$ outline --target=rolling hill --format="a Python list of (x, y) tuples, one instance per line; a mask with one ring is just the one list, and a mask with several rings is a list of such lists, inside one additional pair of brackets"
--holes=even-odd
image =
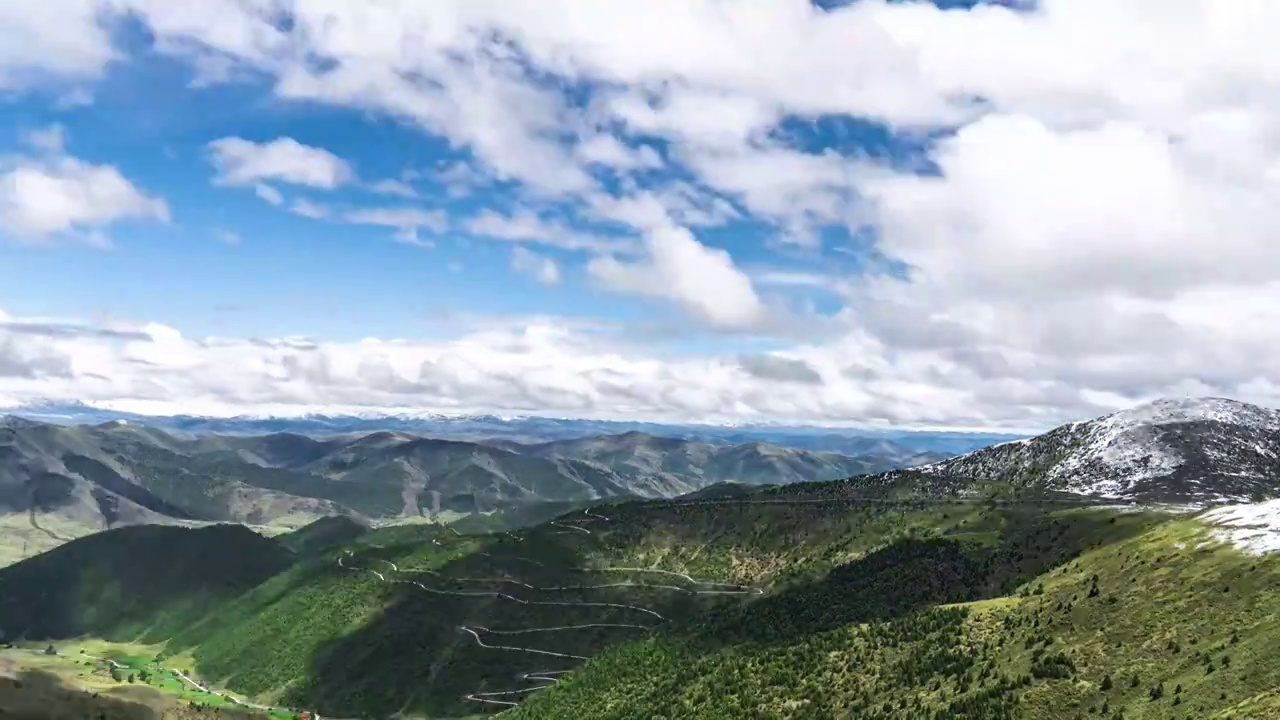
[(279, 535), (275, 539), (287, 548), (300, 556), (316, 555), (353, 542), (368, 531), (368, 527), (345, 516), (330, 516), (318, 519), (296, 530)]
[(0, 422), (0, 515), (17, 516), (40, 537), (27, 545), (44, 547), (87, 531), (124, 525), (178, 521), (193, 523), (225, 522), (296, 527), (318, 517), (344, 515), (360, 520), (423, 516), (438, 510), (465, 514), (517, 508), (543, 502), (580, 503), (615, 497), (671, 497), (722, 481), (757, 483), (831, 479), (899, 465), (880, 456), (852, 457), (759, 444), (720, 445), (632, 433), (534, 445), (496, 441), (490, 444), (428, 438), (401, 432), (381, 431), (361, 435), (317, 438), (291, 433), (259, 435), (183, 435), (122, 421), (80, 426), (49, 424), (9, 416)]
[[(879, 455), (851, 457), (835, 453), (800, 450), (755, 442), (733, 445), (722, 445), (655, 436), (637, 432), (557, 441), (532, 445), (509, 443), (503, 446), (521, 454), (550, 459), (575, 459), (608, 468), (620, 477), (634, 493), (650, 497), (674, 497), (720, 482), (732, 481), (747, 484), (785, 484), (802, 481), (835, 479), (885, 470), (892, 462)], [(910, 461), (934, 457), (927, 454), (922, 456), (908, 456)]]
[(146, 635), (162, 638), (290, 567), (295, 555), (281, 544), (263, 537), (242, 526), (227, 524), (194, 529), (151, 525), (119, 528), (77, 539), (0, 571), (0, 631), (5, 639), (93, 636), (131, 640)]

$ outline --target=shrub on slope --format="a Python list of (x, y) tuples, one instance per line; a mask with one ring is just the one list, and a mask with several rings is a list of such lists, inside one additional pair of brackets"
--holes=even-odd
[[(1161, 522), (1136, 536), (1113, 530), (1135, 516), (1118, 516), (1110, 534), (1089, 533), (1080, 555), (1046, 568), (1004, 597), (948, 606), (948, 601), (972, 599), (970, 586), (1002, 588), (996, 564), (975, 563), (972, 548), (952, 556), (902, 545), (891, 557), (908, 561), (905, 567), (863, 562), (859, 573), (851, 566), (827, 578), (837, 592), (797, 587), (790, 602), (785, 592), (731, 614), (702, 633), (659, 636), (612, 648), (512, 712), (512, 718), (710, 718), (765, 717), (937, 718), (1054, 720), (1091, 717), (1140, 719), (1265, 717), (1275, 698), (1266, 693), (1280, 684), (1280, 630), (1269, 620), (1280, 612), (1280, 556), (1252, 557), (1218, 541), (1198, 523), (1180, 518)], [(909, 568), (911, 554), (929, 558), (938, 578), (930, 581)], [(834, 613), (841, 622), (820, 619)], [(948, 577), (969, 577), (955, 584)]]

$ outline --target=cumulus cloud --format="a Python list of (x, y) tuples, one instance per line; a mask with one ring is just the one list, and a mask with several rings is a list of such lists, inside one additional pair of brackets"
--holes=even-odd
[(520, 246), (512, 248), (511, 259), (511, 267), (518, 272), (526, 274), (534, 278), (543, 285), (554, 285), (560, 283), (560, 268), (552, 258), (536, 253)]
[(284, 196), (279, 190), (270, 185), (263, 183), (254, 183), (254, 191), (257, 196), (264, 201), (274, 206), (281, 206), (284, 202)]
[[(759, 328), (771, 310), (755, 286), (816, 294), (842, 305), (828, 316), (826, 341), (747, 366), (778, 374), (777, 357), (804, 363), (824, 380), (811, 394), (795, 381), (775, 394), (734, 355), (702, 365), (638, 364), (682, 375), (689, 395), (715, 405), (819, 417), (832, 412), (879, 413), (915, 422), (944, 417), (1039, 423), (1104, 410), (1123, 399), (1195, 391), (1274, 401), (1280, 377), (1268, 366), (1280, 297), (1280, 55), (1272, 51), (1280, 2), (1213, 0), (1143, 0), (1045, 0), (944, 11), (928, 3), (863, 0), (826, 12), (803, 0), (762, 3), (692, 0), (661, 7), (557, 0), (351, 4), (203, 3), (197, 10), (158, 0), (114, 0), (111, 9), (128, 9), (158, 37), (157, 50), (205, 67), (225, 67), (269, 77), (279, 97), (388, 114), (467, 150), (453, 193), (487, 184), (511, 187), (534, 207), (571, 207), (565, 216), (616, 225), (645, 238), (644, 245), (611, 249), (594, 232), (529, 211), (480, 213), (465, 228), (478, 236), (593, 253), (587, 271), (600, 288), (670, 301), (715, 328)], [(1, 46), (0, 86), (39, 70), (82, 82), (119, 58), (88, 0), (60, 0), (58, 13), (0, 14)], [(741, 219), (770, 225), (770, 240), (788, 242), (824, 261), (747, 276), (703, 229)], [(871, 237), (878, 252), (906, 267), (901, 275), (841, 271), (834, 250), (843, 229)], [(918, 156), (904, 163), (868, 149), (868, 140), (909, 141)], [(596, 407), (628, 407), (602, 375)], [(729, 400), (717, 372), (742, 384)], [(795, 128), (820, 123), (823, 143)], [(432, 225), (385, 223), (407, 234)], [(245, 181), (300, 182), (267, 175)]]
[(355, 173), (346, 161), (326, 150), (302, 144), (291, 138), (285, 137), (262, 143), (258, 143), (238, 137), (225, 137), (209, 143), (210, 158), (218, 172), (215, 183), (227, 185), (254, 185), (258, 188), (266, 187), (260, 182), (268, 180), (325, 189), (333, 189), (354, 179)]
[(45, 81), (52, 77), (66, 79), (92, 79), (101, 75), (109, 63), (121, 57), (113, 47), (108, 31), (97, 22), (97, 14), (101, 9), (101, 3), (96, 0), (52, 0), (35, 4), (8, 1), (0, 6), (0, 88), (23, 88)]
[[(518, 322), (479, 324), (453, 339), (426, 341), (368, 339), (352, 343), (301, 339), (190, 338), (169, 327), (152, 323), (110, 326), (18, 319), (0, 322), (0, 396), (16, 403), (35, 399), (78, 400), (140, 412), (234, 414), (248, 411), (293, 414), (318, 410), (411, 409), (466, 413), (495, 412), (682, 421), (777, 420), (825, 423), (856, 422), (921, 427), (951, 426), (1038, 429), (1127, 405), (1135, 395), (1108, 387), (1123, 384), (1125, 368), (1093, 367), (1086, 371), (1115, 382), (1087, 384), (1080, 378), (1047, 379), (1044, 373), (1026, 380), (1005, 368), (983, 378), (960, 359), (948, 359), (926, 350), (888, 350), (877, 338), (855, 331), (832, 343), (792, 347), (781, 354), (665, 357), (616, 333), (548, 318), (526, 318)], [(1173, 369), (1139, 395), (1226, 392), (1246, 400), (1274, 404), (1280, 401), (1280, 385), (1264, 356), (1230, 355), (1236, 365), (1216, 377), (1191, 380)], [(1207, 365), (1221, 351), (1200, 347), (1198, 357), (1175, 360)], [(1241, 371), (1258, 379), (1240, 383)]]
[(649, 257), (630, 264), (609, 256), (594, 259), (588, 265), (588, 273), (601, 287), (618, 292), (662, 297), (671, 300), (718, 329), (741, 330), (753, 328), (765, 318), (765, 309), (748, 276), (738, 269), (726, 251), (703, 245), (685, 228), (667, 227), (654, 230), (645, 238)]
[[(447, 216), (441, 211), (435, 210), (428, 211), (413, 207), (396, 207), (392, 208), (367, 208), (348, 211), (342, 215), (342, 220), (347, 223), (388, 227), (396, 230), (394, 237), (397, 241), (407, 244), (430, 247), (434, 245), (431, 241), (421, 238), (418, 231), (426, 229), (439, 233), (448, 226)], [(295, 205), (294, 211), (305, 216), (308, 212), (299, 212), (299, 207)], [(306, 211), (317, 209), (304, 206), (300, 209)]]
[(408, 199), (417, 199), (418, 193), (411, 186), (400, 180), (389, 178), (374, 182), (369, 188), (374, 192), (380, 194), (397, 196)]
[(761, 379), (808, 384), (822, 384), (823, 380), (820, 374), (805, 361), (776, 355), (743, 355), (738, 358), (739, 365), (749, 374)]
[[(530, 319), (518, 325), (482, 326), (453, 339), (441, 341), (371, 340), (343, 343), (281, 339), (189, 338), (170, 327), (145, 323), (108, 329), (65, 323), (41, 332), (38, 323), (0, 323), (0, 396), (19, 402), (32, 399), (78, 400), (144, 412), (229, 414), (246, 411), (297, 413), (309, 409), (412, 408), (454, 412), (530, 412), (605, 417), (645, 417), (659, 420), (781, 418), (834, 421), (848, 417), (899, 422), (925, 419), (911, 414), (911, 404), (888, 405), (861, 384), (838, 380), (826, 387), (802, 383), (787, 393), (773, 392), (773, 381), (746, 371), (735, 357), (662, 358), (612, 337), (548, 319)], [(955, 407), (934, 407), (939, 417)]]
[(663, 163), (658, 153), (650, 145), (641, 145), (635, 148), (629, 147), (613, 136), (601, 134), (584, 139), (576, 148), (576, 155), (586, 162), (625, 170), (640, 169), (657, 169), (662, 167)]
[(60, 123), (27, 132), (23, 138), (25, 143), (33, 149), (47, 153), (59, 154), (63, 152), (66, 142), (65, 128)]
[(314, 219), (323, 219), (328, 218), (331, 214), (329, 209), (312, 201), (303, 198), (299, 198), (294, 201), (290, 207), (290, 212), (305, 218)]
[(630, 239), (601, 236), (576, 230), (562, 223), (546, 219), (528, 208), (518, 208), (509, 215), (486, 209), (465, 222), (464, 228), (473, 235), (505, 241), (534, 243), (567, 250), (587, 250), (601, 252), (627, 252), (635, 249), (635, 243)]
[(69, 238), (100, 245), (107, 243), (105, 231), (113, 223), (132, 219), (169, 220), (169, 208), (163, 199), (149, 195), (134, 185), (113, 166), (88, 163), (63, 153), (65, 138), (61, 128), (55, 127), (30, 134), (26, 141), (41, 152), (39, 156), (18, 156), (0, 160), (0, 229), (9, 237), (21, 242), (42, 242), (57, 238)]

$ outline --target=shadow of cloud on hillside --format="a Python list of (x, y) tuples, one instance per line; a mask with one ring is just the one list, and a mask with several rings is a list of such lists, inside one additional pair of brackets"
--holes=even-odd
[(833, 569), (823, 579), (796, 583), (742, 605), (711, 614), (688, 635), (700, 647), (711, 648), (742, 643), (784, 644), (806, 635), (826, 632), (853, 624), (888, 620), (931, 607), (1007, 596), (1036, 577), (1074, 559), (1095, 545), (1132, 538), (1149, 527), (1149, 520), (1135, 515), (1118, 522), (1099, 514), (1071, 514), (1055, 518), (1039, 510), (1006, 509), (1005, 527), (990, 537), (948, 536), (904, 538)]
[(0, 579), (0, 621), (5, 640), (95, 637), (118, 641), (161, 641), (219, 608), (221, 604), (286, 569), (293, 555), (244, 527), (230, 525), (190, 528), (150, 525), (117, 528), (80, 538), (4, 569)]
[(981, 551), (969, 544), (947, 539), (909, 539), (900, 541), (832, 570), (825, 578), (792, 586), (714, 616), (693, 635), (699, 643), (714, 646), (743, 642), (784, 643), (804, 635), (829, 631), (851, 624), (890, 619), (925, 607), (980, 599), (988, 565)]
[[(658, 618), (623, 608), (528, 605), (492, 597), (459, 597), (433, 594), (407, 584), (400, 584), (388, 605), (366, 624), (326, 643), (312, 657), (306, 678), (290, 687), (286, 704), (313, 707), (323, 715), (349, 716), (356, 714), (380, 717), (402, 712), (448, 717), (486, 712), (486, 705), (463, 699), (468, 693), (512, 690), (545, 684), (520, 679), (527, 672), (574, 669), (582, 661), (539, 654), (479, 647), (472, 636), (460, 629), (464, 625), (510, 630), (584, 623), (655, 624)], [(501, 535), (490, 539), (479, 554), (468, 554), (435, 569), (442, 575), (403, 573), (399, 577), (416, 580), (431, 588), (471, 591), (496, 590), (527, 600), (611, 602), (646, 607), (668, 618), (694, 612), (698, 602), (686, 594), (630, 588), (574, 591), (538, 591), (512, 584), (458, 583), (446, 578), (506, 575), (532, 585), (544, 587), (619, 581), (577, 571), (584, 566), (584, 544), (576, 537), (543, 530), (520, 542)], [(487, 644), (541, 649), (589, 658), (609, 645), (645, 636), (646, 630), (625, 628), (591, 628), (568, 631), (511, 635), (483, 635)], [(413, 545), (390, 545), (358, 552), (349, 562), (355, 567), (376, 567), (376, 557), (403, 557)]]
[(153, 637), (148, 633), (139, 638), (145, 642), (166, 642), (164, 655), (171, 655), (184, 651), (224, 632), (228, 632), (246, 616), (259, 613), (284, 600), (298, 590), (314, 583), (322, 578), (342, 574), (330, 558), (310, 558), (300, 557), (298, 564), (286, 570), (288, 582), (280, 584), (269, 592), (265, 589), (275, 578), (269, 579), (233, 601), (231, 605), (205, 615), (177, 634), (170, 637)]
[[(218, 642), (219, 628), (284, 601), (298, 588), (320, 584), (340, 593), (339, 574), (363, 573), (362, 583), (378, 583), (370, 569), (396, 578), (384, 560), (402, 564), (401, 577), (438, 589), (468, 591), (498, 590), (524, 599), (629, 603), (654, 610), (670, 620), (658, 631), (701, 650), (742, 643), (780, 644), (854, 623), (888, 619), (933, 606), (999, 596), (1098, 543), (1121, 539), (1146, 529), (1139, 519), (1116, 521), (1100, 513), (1052, 513), (1042, 508), (992, 508), (993, 520), (950, 535), (904, 538), (838, 567), (819, 579), (797, 580), (763, 596), (700, 596), (636, 588), (545, 592), (508, 584), (457, 582), (448, 578), (506, 576), (534, 586), (561, 586), (626, 580), (582, 571), (589, 555), (599, 556), (605, 548), (635, 549), (656, 531), (669, 540), (740, 547), (781, 547), (802, 533), (825, 527), (811, 515), (817, 511), (838, 532), (851, 513), (774, 506), (768, 515), (742, 514), (705, 508), (678, 508), (628, 520), (629, 509), (605, 510), (614, 520), (589, 538), (584, 534), (545, 524), (527, 534), (523, 543), (505, 535), (460, 538), (439, 529), (414, 526), (386, 529), (355, 544), (345, 572), (337, 567), (335, 552), (294, 569), (288, 579), (264, 589), (236, 609), (237, 616), (209, 619), (196, 635)], [(487, 712), (485, 705), (463, 699), (467, 693), (517, 690), (540, 684), (520, 679), (524, 672), (575, 669), (581, 660), (482, 647), (460, 625), (510, 630), (584, 623), (655, 623), (658, 619), (625, 609), (526, 605), (498, 598), (437, 595), (399, 583), (374, 598), (385, 605), (345, 633), (306, 646), (307, 658), (289, 649), (304, 627), (279, 634), (280, 648), (264, 638), (223, 652), (228, 677), (213, 676), (215, 682), (248, 691), (274, 689), (297, 675), (295, 664), (268, 685), (261, 676), (282, 653), (305, 663), (304, 675), (287, 685), (283, 704), (341, 717), (381, 717), (403, 712), (449, 717)], [(607, 646), (646, 636), (643, 629), (597, 628), (516, 635), (482, 635), (486, 643), (591, 657)], [(446, 547), (455, 543), (480, 543), (480, 550), (452, 558), (429, 573), (415, 574), (404, 560), (436, 541)], [(327, 591), (310, 593), (308, 602), (329, 603)], [(786, 528), (769, 523), (786, 517)]]
[(0, 716), (13, 720), (45, 720), (49, 718), (93, 718), (97, 720), (159, 720), (160, 714), (150, 706), (103, 694), (67, 687), (57, 675), (45, 671), (29, 669), (20, 673), (16, 678), (0, 677)]

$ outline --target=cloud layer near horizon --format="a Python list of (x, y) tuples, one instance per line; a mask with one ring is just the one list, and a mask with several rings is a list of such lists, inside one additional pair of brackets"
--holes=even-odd
[[(4, 317), (0, 322), (0, 408), (41, 400), (78, 401), (148, 414), (265, 414), (416, 408), (448, 413), (503, 413), (676, 422), (784, 421), (821, 424), (859, 423), (896, 426), (1031, 429), (1044, 428), (1131, 404), (1124, 396), (1098, 391), (1078, 392), (1079, 380), (1018, 380), (1008, 364), (984, 373), (974, 369), (994, 361), (979, 356), (948, 359), (934, 350), (893, 351), (869, 335), (848, 333), (837, 343), (798, 345), (784, 352), (714, 356), (669, 357), (656, 354), (618, 328), (570, 325), (552, 318), (535, 318), (478, 328), (455, 339), (430, 342), (369, 339), (347, 343), (292, 339), (185, 338), (175, 329), (159, 325), (91, 325)], [(1161, 394), (1207, 394), (1216, 389), (1182, 382), (1174, 369)], [(1275, 388), (1259, 383), (1232, 393), (1246, 400), (1273, 402)], [(1083, 372), (1064, 360), (1059, 371), (1065, 376)]]

